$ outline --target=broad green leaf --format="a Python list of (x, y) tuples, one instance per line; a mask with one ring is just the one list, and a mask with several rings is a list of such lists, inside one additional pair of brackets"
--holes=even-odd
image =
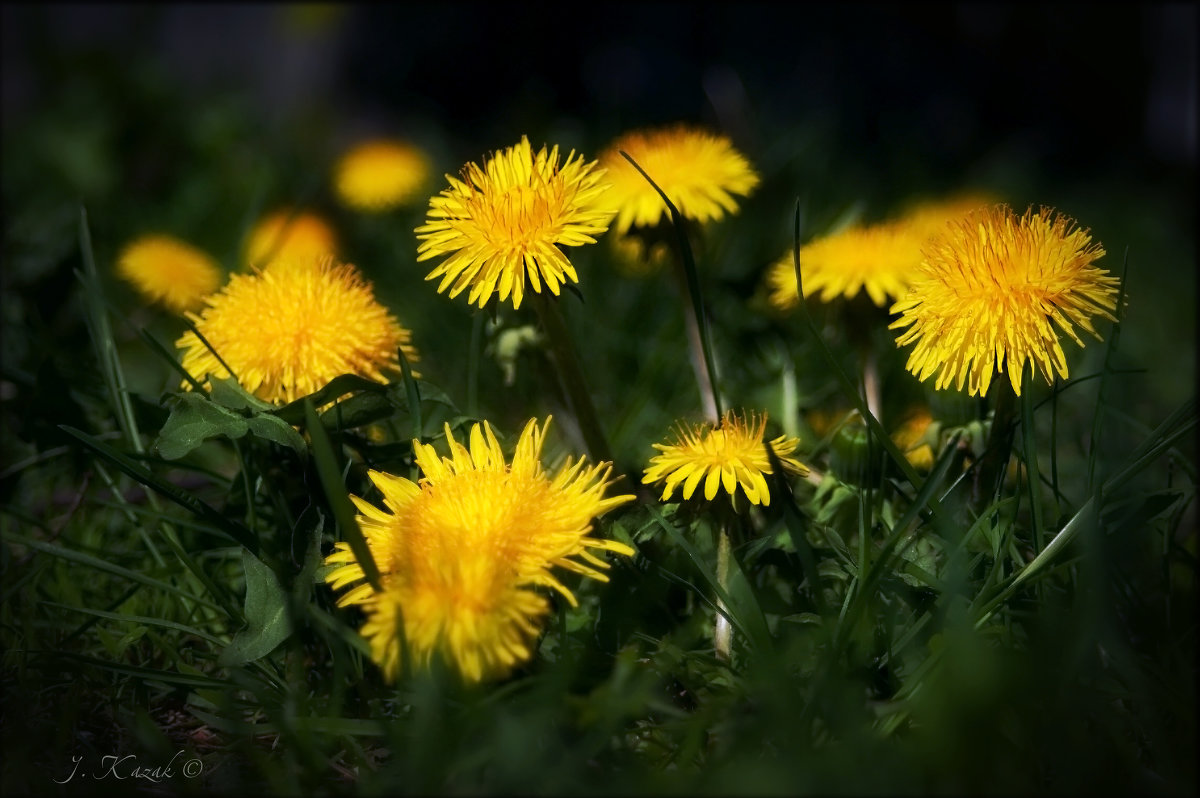
[(171, 414), (160, 432), (156, 445), (157, 450), (165, 459), (172, 460), (181, 458), (210, 438), (223, 436), (235, 439), (245, 435), (249, 428), (245, 417), (212, 402), (202, 395), (188, 392), (171, 399)]
[(274, 572), (245, 548), (242, 553), (246, 585), (244, 615), (248, 623), (248, 628), (237, 633), (219, 657), (219, 664), (226, 666), (241, 665), (265, 656), (288, 637), (291, 631), (287, 610), (288, 597)]
[(290, 425), (277, 416), (264, 413), (250, 417), (246, 420), (250, 433), (257, 437), (265, 439), (284, 446), (289, 446), (299, 454), (304, 455), (307, 451), (307, 445), (303, 437)]
[(209, 374), (209, 381), (212, 400), (223, 407), (233, 410), (242, 410), (247, 409), (255, 412), (276, 410), (276, 406), (262, 400), (248, 392), (233, 378), (222, 378)]

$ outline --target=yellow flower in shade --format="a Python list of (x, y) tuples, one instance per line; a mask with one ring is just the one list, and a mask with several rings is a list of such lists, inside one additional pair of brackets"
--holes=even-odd
[(220, 360), (190, 329), (175, 343), (182, 351), (182, 367), (199, 380), (210, 374), (225, 378), (230, 376), (223, 359), (245, 389), (267, 402), (287, 403), (318, 390), (335, 377), (349, 373), (380, 381), (400, 372), (397, 350), (402, 349), (409, 362), (419, 358), (410, 343), (411, 335), (373, 296), (372, 287), (351, 264), (338, 264), (327, 256), (281, 267), (275, 265), (247, 274), (234, 274), (220, 291), (209, 296), (201, 314), (188, 313), (201, 335), (220, 356)]
[(449, 256), (426, 276), (427, 280), (442, 277), (437, 290), (454, 297), (469, 287), (468, 301), (482, 308), (494, 292), (502, 302), (511, 295), (514, 307), (520, 308), (527, 276), (534, 291), (540, 293), (543, 281), (551, 293), (558, 296), (561, 283), (578, 281), (576, 270), (559, 247), (595, 243), (595, 236), (604, 232), (612, 214), (596, 207), (596, 199), (607, 187), (599, 181), (604, 173), (571, 151), (561, 165), (557, 144), (548, 153), (545, 146), (535, 154), (525, 136), (520, 143), (493, 155), (482, 168), (471, 162), (462, 169), (462, 180), (446, 175), (451, 187), (431, 198), (426, 224), (415, 229), (420, 242), (417, 262), (444, 255)]
[[(916, 204), (894, 220), (870, 225), (855, 225), (812, 241), (801, 248), (800, 261), (806, 297), (820, 291), (820, 301), (827, 302), (839, 296), (851, 299), (863, 289), (875, 305), (880, 307), (904, 295), (922, 260), (921, 248), (926, 241), (953, 220), (961, 218), (974, 209), (990, 204), (991, 197), (980, 192)], [(771, 266), (767, 276), (770, 304), (782, 312), (796, 308), (799, 299), (792, 252), (790, 251)]]
[[(924, 239), (921, 231), (902, 222), (891, 222), (871, 225), (856, 225), (813, 240), (801, 247), (800, 258), (805, 297), (819, 292), (821, 301), (828, 302), (838, 297), (852, 298), (864, 289), (874, 305), (883, 306), (889, 299), (903, 295), (912, 274), (920, 264), (920, 247)], [(786, 311), (796, 307), (799, 300), (793, 256), (791, 251), (773, 264), (767, 276), (770, 303), (779, 310)]]
[(659, 193), (619, 152), (627, 152), (670, 199), (682, 216), (701, 222), (720, 219), (737, 211), (738, 205), (734, 195), (748, 196), (759, 183), (759, 178), (747, 159), (733, 147), (728, 138), (693, 126), (680, 124), (663, 128), (629, 132), (618, 138), (599, 158), (599, 164), (607, 170), (611, 188), (602, 201), (616, 211), (614, 226), (618, 233), (627, 233), (632, 226), (647, 227), (656, 225), (660, 219), (670, 219), (669, 212)]
[(334, 182), (337, 195), (346, 206), (361, 211), (383, 211), (407, 204), (416, 198), (428, 182), (432, 167), (429, 159), (423, 151), (407, 141), (388, 139), (378, 139), (359, 144), (344, 154), (335, 167)]
[(171, 236), (154, 234), (141, 237), (128, 244), (117, 258), (117, 273), (133, 285), (146, 300), (159, 303), (175, 313), (181, 313), (201, 306), (204, 297), (217, 289), (221, 282), (222, 271), (214, 259), (199, 249)]
[(648, 242), (638, 234), (618, 234), (614, 232), (608, 236), (613, 253), (613, 261), (620, 272), (628, 276), (643, 277), (655, 273), (668, 263), (671, 256), (668, 244), (661, 241)]
[(891, 313), (901, 315), (889, 328), (909, 328), (897, 337), (897, 346), (915, 344), (906, 365), (921, 381), (937, 374), (935, 388), (967, 386), (970, 395), (986, 395), (994, 372), (1005, 370), (1018, 396), (1025, 362), (1032, 361), (1049, 383), (1055, 371), (1065, 379), (1068, 375), (1066, 359), (1055, 328), (1063, 330), (1082, 346), (1074, 324), (1100, 339), (1090, 320), (1094, 314), (1113, 321), (1119, 280), (1093, 264), (1105, 251), (1071, 220), (1044, 206), (1036, 213), (1029, 209), (1019, 218), (1006, 204), (978, 210), (948, 226), (925, 245), (923, 266), (907, 294), (892, 306)]
[[(764, 443), (767, 415), (737, 415), (731, 411), (726, 413), (718, 425), (702, 424), (690, 427), (680, 424), (674, 442), (667, 444), (653, 444), (661, 453), (651, 459), (642, 481), (646, 484), (666, 480), (661, 499), (666, 502), (682, 482), (683, 499), (690, 499), (703, 478), (704, 482), (704, 499), (712, 501), (722, 487), (732, 497), (740, 485), (751, 504), (770, 505), (770, 494), (764, 475), (773, 473)], [(803, 475), (808, 472), (808, 468), (790, 455), (799, 445), (798, 439), (779, 436), (771, 441), (772, 447), (787, 471)]]
[(930, 442), (930, 429), (933, 424), (932, 414), (926, 409), (920, 408), (911, 413), (891, 435), (892, 439), (896, 445), (914, 467), (923, 470), (930, 470), (934, 461), (934, 452)]
[(325, 563), (339, 566), (325, 577), (334, 590), (353, 585), (339, 600), (339, 605), (361, 605), (367, 617), (360, 633), (370, 642), (372, 657), (390, 681), (401, 671), (400, 624), (415, 668), (426, 666), (437, 651), (470, 682), (503, 676), (532, 655), (531, 645), (551, 604), (539, 588), (551, 588), (575, 607), (576, 596), (551, 572), (555, 566), (605, 582), (608, 563), (588, 550), (608, 551), (628, 556), (635, 552), (623, 543), (590, 536), (594, 518), (634, 498), (631, 494), (604, 498), (611, 467), (606, 463), (588, 467), (570, 460), (552, 477), (541, 468), (540, 455), (550, 418), (540, 427), (531, 419), (520, 436), (510, 466), (488, 423), (472, 425), (468, 448), (455, 440), (448, 424), (444, 430), (452, 456), (439, 457), (433, 446), (413, 441), (416, 461), (424, 477), (418, 483), (372, 470), (369, 478), (383, 495), (385, 510), (352, 495), (367, 545), (381, 574), (381, 592), (374, 592), (348, 544), (340, 541)]
[(264, 267), (269, 263), (280, 262), (287, 263), (306, 262), (326, 255), (336, 257), (337, 238), (331, 226), (322, 217), (310, 212), (300, 212), (284, 209), (268, 215), (258, 222), (248, 237), (245, 252), (246, 263), (252, 267)]

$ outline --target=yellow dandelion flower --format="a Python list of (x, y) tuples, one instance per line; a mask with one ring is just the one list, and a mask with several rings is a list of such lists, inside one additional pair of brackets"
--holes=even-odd
[[(972, 210), (991, 203), (991, 196), (980, 193), (971, 193), (940, 200), (918, 203), (894, 220), (870, 225), (855, 225), (812, 241), (801, 248), (800, 259), (806, 297), (820, 290), (820, 300), (826, 302), (840, 296), (850, 299), (863, 289), (877, 307), (904, 295), (922, 260), (921, 248), (926, 241), (952, 221), (963, 217)], [(788, 252), (771, 266), (767, 276), (768, 300), (773, 307), (785, 312), (795, 308), (799, 300), (792, 253)]]
[(422, 150), (407, 141), (391, 139), (378, 139), (361, 143), (345, 153), (335, 166), (334, 185), (339, 199), (348, 207), (362, 211), (383, 211), (407, 204), (418, 196), (430, 178), (432, 166), (428, 157)]
[(999, 201), (993, 195), (981, 192), (972, 192), (952, 196), (944, 199), (923, 201), (912, 205), (903, 214), (902, 219), (919, 230), (920, 235), (925, 239), (941, 232), (949, 222), (963, 218), (971, 212), (980, 208), (994, 206)]
[[(838, 297), (853, 298), (863, 289), (875, 305), (882, 306), (891, 298), (902, 296), (912, 274), (920, 265), (920, 247), (924, 240), (923, 230), (900, 221), (870, 225), (855, 225), (813, 240), (801, 247), (800, 260), (806, 298), (818, 292), (820, 301), (828, 302)], [(790, 251), (771, 266), (767, 276), (770, 304), (782, 312), (797, 307), (799, 300), (793, 256)]]
[(286, 263), (305, 262), (327, 255), (337, 257), (337, 237), (329, 223), (319, 215), (309, 212), (297, 212), (287, 209), (282, 209), (266, 216), (257, 223), (247, 239), (245, 250), (245, 262), (252, 267), (264, 267), (269, 263), (282, 262)]
[(701, 222), (716, 220), (737, 212), (738, 204), (734, 195), (748, 196), (759, 183), (759, 177), (745, 157), (735, 149), (728, 138), (693, 126), (679, 124), (663, 128), (629, 132), (618, 138), (599, 158), (600, 165), (607, 169), (612, 186), (602, 201), (616, 212), (614, 225), (617, 232), (625, 234), (634, 226), (645, 227), (655, 226), (663, 217), (669, 220), (669, 211), (657, 191), (619, 152), (627, 152), (673, 202), (682, 216)]
[(531, 419), (519, 438), (509, 465), (488, 423), (472, 425), (468, 447), (455, 440), (448, 424), (444, 430), (452, 456), (439, 457), (433, 446), (414, 441), (415, 459), (424, 476), (418, 483), (372, 470), (368, 476), (383, 495), (386, 510), (351, 496), (360, 513), (358, 520), (381, 575), (381, 592), (374, 592), (347, 543), (338, 543), (325, 562), (339, 566), (325, 577), (334, 590), (354, 585), (339, 598), (339, 605), (361, 605), (367, 616), (360, 633), (369, 641), (373, 658), (390, 681), (402, 670), (397, 624), (400, 619), (414, 667), (425, 667), (437, 651), (470, 682), (502, 676), (533, 655), (530, 645), (551, 605), (539, 588), (553, 589), (575, 607), (576, 596), (551, 572), (554, 566), (605, 582), (608, 564), (589, 549), (631, 556), (635, 552), (623, 543), (591, 536), (593, 519), (635, 497), (626, 494), (604, 498), (611, 468), (608, 462), (589, 467), (570, 460), (552, 477), (542, 469), (540, 456), (550, 418), (540, 427)]
[(542, 282), (557, 297), (561, 283), (578, 281), (576, 270), (559, 247), (595, 243), (595, 236), (605, 232), (611, 214), (596, 207), (596, 199), (607, 187), (599, 182), (604, 172), (571, 151), (561, 165), (557, 144), (548, 153), (545, 147), (534, 153), (526, 136), (520, 143), (493, 155), (482, 168), (473, 162), (465, 165), (460, 179), (445, 175), (451, 186), (432, 198), (425, 225), (418, 227), (418, 262), (444, 255), (449, 256), (426, 276), (427, 280), (442, 278), (437, 290), (454, 297), (470, 286), (468, 301), (483, 307), (494, 291), (502, 302), (511, 295), (514, 307), (519, 308), (524, 295), (526, 276), (535, 292), (541, 293)]
[(168, 235), (155, 234), (141, 237), (128, 244), (117, 258), (117, 272), (124, 279), (131, 283), (147, 301), (159, 303), (175, 313), (181, 313), (201, 306), (205, 296), (216, 290), (221, 283), (222, 271), (216, 261), (200, 249)]
[[(764, 475), (773, 473), (763, 440), (767, 421), (767, 414), (740, 416), (731, 411), (726, 413), (718, 425), (702, 424), (690, 427), (680, 424), (674, 442), (667, 444), (653, 444), (661, 453), (652, 458), (642, 480), (645, 485), (665, 480), (661, 501), (667, 501), (681, 482), (684, 501), (691, 498), (700, 482), (704, 478), (704, 497), (711, 502), (722, 487), (732, 497), (739, 485), (752, 504), (770, 505), (770, 494)], [(790, 455), (799, 445), (798, 439), (779, 436), (771, 441), (772, 447), (787, 471), (803, 475), (808, 473), (808, 468)]]
[(897, 346), (915, 344), (906, 365), (921, 381), (937, 374), (935, 388), (967, 386), (970, 395), (986, 395), (994, 372), (1005, 370), (1018, 396), (1025, 362), (1032, 361), (1050, 383), (1054, 373), (1068, 377), (1067, 362), (1055, 326), (1083, 345), (1073, 326), (1077, 325), (1099, 340), (1090, 318), (1095, 314), (1113, 321), (1119, 280), (1092, 263), (1105, 254), (1099, 244), (1092, 244), (1089, 231), (1077, 228), (1074, 221), (1044, 206), (1035, 214), (1030, 207), (1020, 218), (1005, 204), (979, 210), (950, 225), (925, 245), (923, 266), (908, 293), (890, 309), (901, 316), (889, 328), (909, 328), (897, 337)]
[(220, 291), (208, 297), (201, 314), (187, 314), (205, 340), (220, 356), (220, 360), (190, 329), (175, 344), (183, 351), (182, 366), (200, 380), (207, 374), (230, 377), (225, 361), (245, 389), (267, 402), (287, 403), (320, 389), (333, 378), (349, 372), (381, 382), (400, 371), (396, 349), (402, 349), (407, 359), (415, 362), (419, 356), (410, 343), (411, 335), (373, 296), (372, 287), (351, 264), (339, 264), (327, 257), (281, 267), (272, 266), (246, 274), (234, 274)]

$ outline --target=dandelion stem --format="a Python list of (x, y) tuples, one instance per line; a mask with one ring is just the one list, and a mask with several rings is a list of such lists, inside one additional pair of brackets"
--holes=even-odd
[[(706, 357), (698, 321), (695, 313), (685, 311), (684, 315), (691, 363), (695, 374), (705, 417), (715, 423), (719, 421), (720, 413), (715, 393), (716, 375), (709, 371), (709, 363)], [(694, 307), (684, 267), (677, 256), (674, 260), (676, 266), (675, 271), (682, 295), (687, 305)]]
[[(726, 614), (728, 610), (722, 599), (718, 596), (717, 601), (718, 611), (715, 615), (713, 638), (716, 657), (722, 661), (728, 662), (730, 657), (731, 643), (731, 626)], [(717, 569), (716, 576), (718, 585), (727, 593), (729, 588), (728, 582), (730, 547), (729, 535), (725, 522), (718, 529)]]
[(533, 302), (545, 331), (561, 384), (581, 431), (586, 445), (594, 461), (613, 461), (611, 450), (586, 384), (576, 351), (572, 343), (564, 320), (554, 298), (535, 292)]
[(998, 481), (1002, 476), (1011, 456), (1014, 433), (1014, 424), (1017, 408), (1015, 395), (1009, 380), (1001, 379), (993, 383), (995, 390), (995, 402), (992, 422), (986, 448), (976, 472), (972, 493), (972, 501), (977, 507), (994, 497)]

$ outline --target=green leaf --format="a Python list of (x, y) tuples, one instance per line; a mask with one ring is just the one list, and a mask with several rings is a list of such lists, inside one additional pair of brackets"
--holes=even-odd
[(164, 459), (173, 460), (181, 458), (210, 438), (222, 436), (234, 439), (244, 436), (249, 428), (247, 420), (239, 414), (213, 403), (205, 396), (190, 392), (181, 394), (169, 400), (172, 406), (170, 416), (160, 432), (155, 446)]
[(262, 400), (248, 392), (233, 378), (222, 378), (209, 374), (209, 380), (212, 400), (223, 407), (233, 410), (242, 410), (246, 409), (256, 412), (276, 411), (276, 406)]
[(307, 445), (303, 437), (289, 424), (277, 416), (264, 413), (250, 417), (247, 421), (248, 429), (254, 436), (265, 439), (284, 446), (289, 446), (299, 454), (304, 455), (307, 451)]
[(241, 665), (265, 656), (292, 633), (287, 612), (287, 595), (274, 572), (247, 550), (243, 549), (242, 555), (246, 586), (244, 613), (249, 627), (238, 632), (219, 657), (219, 664), (226, 666)]

